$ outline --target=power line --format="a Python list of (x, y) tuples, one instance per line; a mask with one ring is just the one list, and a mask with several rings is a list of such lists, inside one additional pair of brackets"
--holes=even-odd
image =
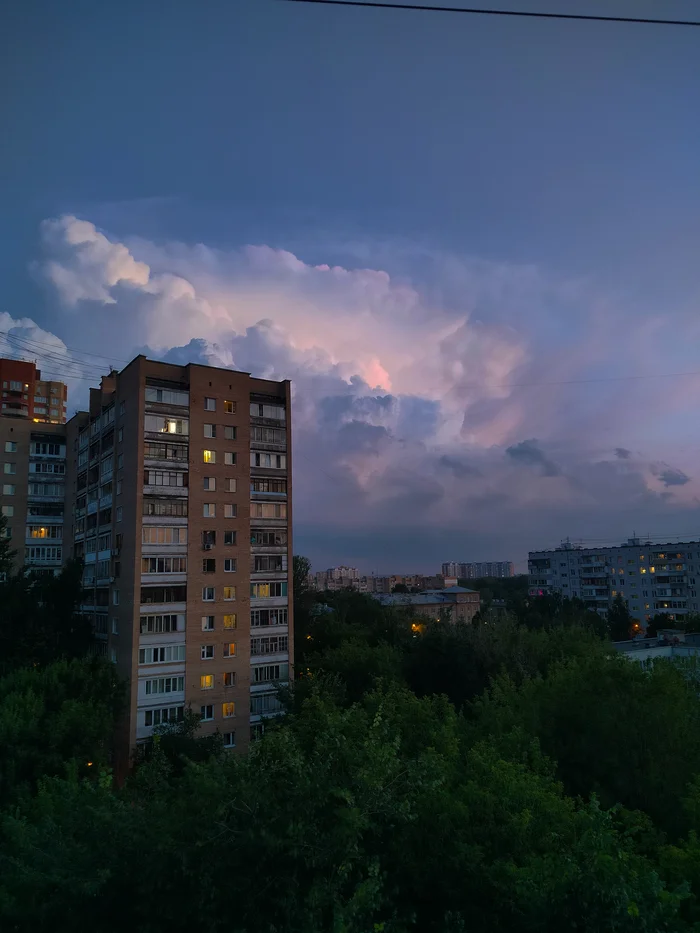
[(418, 4), (377, 2), (377, 0), (282, 0), (282, 2), (323, 4), (329, 6), (357, 7), (383, 9), (410, 10), (425, 12), (458, 13), (476, 15), (584, 21), (648, 24), (699, 27), (700, 21), (691, 21), (583, 14), (552, 13), (542, 12), (506, 10), (437, 6)]

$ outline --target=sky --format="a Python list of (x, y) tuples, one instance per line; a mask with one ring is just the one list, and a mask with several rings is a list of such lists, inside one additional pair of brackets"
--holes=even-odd
[[(672, 538), (699, 537), (700, 267), (700, 29), (340, 8), (263, 0), (152, 3), (25, 2), (3, 11), (0, 45), (0, 353), (31, 359), (69, 384), (70, 410), (84, 406), (88, 386), (135, 356), (226, 366), (293, 383), (294, 551), (309, 556), (315, 570), (344, 563), (369, 572), (436, 572), (446, 560), (512, 560), (525, 571), (528, 550), (555, 546), (563, 539), (614, 544), (636, 533)], [(697, 0), (569, 0), (566, 11), (700, 20)], [(556, 0), (480, 1), (482, 7), (558, 11)]]

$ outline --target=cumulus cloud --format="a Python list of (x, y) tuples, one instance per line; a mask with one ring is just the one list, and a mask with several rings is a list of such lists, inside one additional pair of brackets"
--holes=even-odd
[[(398, 569), (385, 544), (390, 528), (394, 543), (423, 540), (419, 569), (437, 568), (445, 556), (434, 548), (444, 538), (462, 542), (464, 559), (485, 557), (479, 549), (489, 543), (489, 552), (509, 559), (516, 548), (546, 545), (590, 530), (600, 516), (603, 530), (627, 535), (636, 509), (649, 524), (681, 503), (682, 485), (697, 494), (689, 477), (653, 460), (634, 460), (629, 449), (614, 446), (624, 385), (576, 387), (575, 381), (610, 363), (620, 370), (620, 342), (613, 339), (618, 317), (616, 309), (581, 283), (562, 282), (536, 268), (437, 257), (432, 273), (443, 289), (380, 269), (330, 263), (309, 264), (290, 252), (261, 245), (229, 250), (131, 238), (121, 242), (85, 219), (68, 216), (46, 221), (41, 230), (43, 257), (36, 265), (58, 303), (50, 318), (62, 340), (41, 331), (70, 372), (77, 372), (72, 346), (114, 355), (115, 366), (139, 353), (179, 363), (198, 362), (238, 369), (269, 379), (293, 380), (297, 545), (319, 563), (354, 561), (365, 568)], [(668, 399), (636, 382), (635, 404), (646, 412), (647, 422), (668, 413)], [(632, 366), (653, 344), (653, 327), (638, 327), (623, 342)], [(574, 346), (557, 343), (562, 316), (570, 313), (581, 330)], [(92, 384), (103, 361), (95, 359), (83, 371)], [(663, 500), (658, 481), (679, 490), (672, 501)], [(600, 460), (599, 449), (614, 450), (614, 459)]]

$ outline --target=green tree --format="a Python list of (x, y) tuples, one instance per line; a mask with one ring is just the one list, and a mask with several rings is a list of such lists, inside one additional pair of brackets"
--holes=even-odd
[(630, 639), (632, 632), (632, 628), (634, 621), (628, 609), (626, 601), (621, 595), (616, 595), (608, 612), (608, 626), (610, 637), (612, 641), (620, 641)]
[(0, 583), (8, 578), (11, 574), (16, 555), (16, 551), (12, 549), (10, 540), (7, 536), (8, 524), (7, 519), (4, 515), (0, 515)]

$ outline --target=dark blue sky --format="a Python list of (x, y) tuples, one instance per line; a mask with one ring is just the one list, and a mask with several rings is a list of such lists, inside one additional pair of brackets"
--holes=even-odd
[[(501, 512), (489, 496), (513, 491), (511, 479), (456, 489), (418, 457), (413, 474), (444, 489), (425, 501), (415, 526), (438, 525), (437, 538), (408, 547), (405, 533), (386, 534), (395, 513), (381, 511), (404, 460), (389, 450), (376, 453), (374, 471), (340, 450), (318, 468), (331, 475), (347, 467), (364, 495), (362, 510), (319, 508), (301, 480), (297, 510), (301, 545), (308, 541), (316, 564), (344, 560), (430, 570), (446, 559), (514, 559), (560, 535), (627, 534), (630, 515), (655, 526), (695, 522), (690, 425), (698, 380), (667, 382), (640, 399), (635, 382), (565, 390), (506, 391), (473, 400), (465, 384), (557, 380), (700, 370), (697, 350), (700, 226), (700, 29), (458, 16), (323, 7), (266, 0), (195, 3), (27, 2), (5, 12), (0, 40), (1, 120), (0, 311), (17, 321), (26, 317), (70, 346), (103, 353), (104, 301), (94, 291), (76, 299), (47, 270), (51, 261), (85, 275), (63, 240), (40, 233), (41, 221), (69, 214), (89, 222), (160, 275), (180, 274), (205, 300), (235, 310), (202, 320), (182, 312), (172, 341), (225, 341), (266, 317), (278, 323), (296, 349), (325, 351), (327, 368), (344, 363), (387, 392), (446, 402), (443, 432), (416, 440), (441, 456), (447, 448), (471, 457), (495, 456), (512, 471), (505, 449), (533, 437), (559, 455), (569, 486), (550, 495), (555, 477), (530, 476), (517, 501)], [(305, 264), (381, 270), (391, 278), (390, 297), (373, 292), (364, 305), (337, 278), (308, 289), (239, 258), (248, 243), (289, 251)], [(161, 354), (169, 347), (148, 305), (133, 313), (134, 294), (106, 275), (116, 315), (132, 329), (120, 334), (119, 357), (148, 344)], [(625, 491), (576, 493), (575, 475), (603, 461), (615, 440), (640, 452)], [(700, 19), (695, 0), (571, 0), (566, 11)], [(417, 351), (445, 337), (440, 324), (426, 325), (431, 313), (482, 328), (463, 342), (437, 376)], [(376, 365), (329, 333), (354, 313)], [(670, 460), (690, 476), (686, 489), (654, 488), (651, 463)], [(495, 4), (490, 7), (560, 9), (555, 0)], [(450, 512), (447, 531), (439, 503), (456, 497), (471, 503)], [(243, 366), (249, 351), (238, 345), (231, 365)], [(380, 422), (397, 445), (396, 425)], [(415, 291), (408, 312), (402, 287)], [(301, 388), (305, 377), (286, 360)], [(542, 499), (555, 503), (544, 519)], [(314, 440), (303, 453), (313, 461)]]

